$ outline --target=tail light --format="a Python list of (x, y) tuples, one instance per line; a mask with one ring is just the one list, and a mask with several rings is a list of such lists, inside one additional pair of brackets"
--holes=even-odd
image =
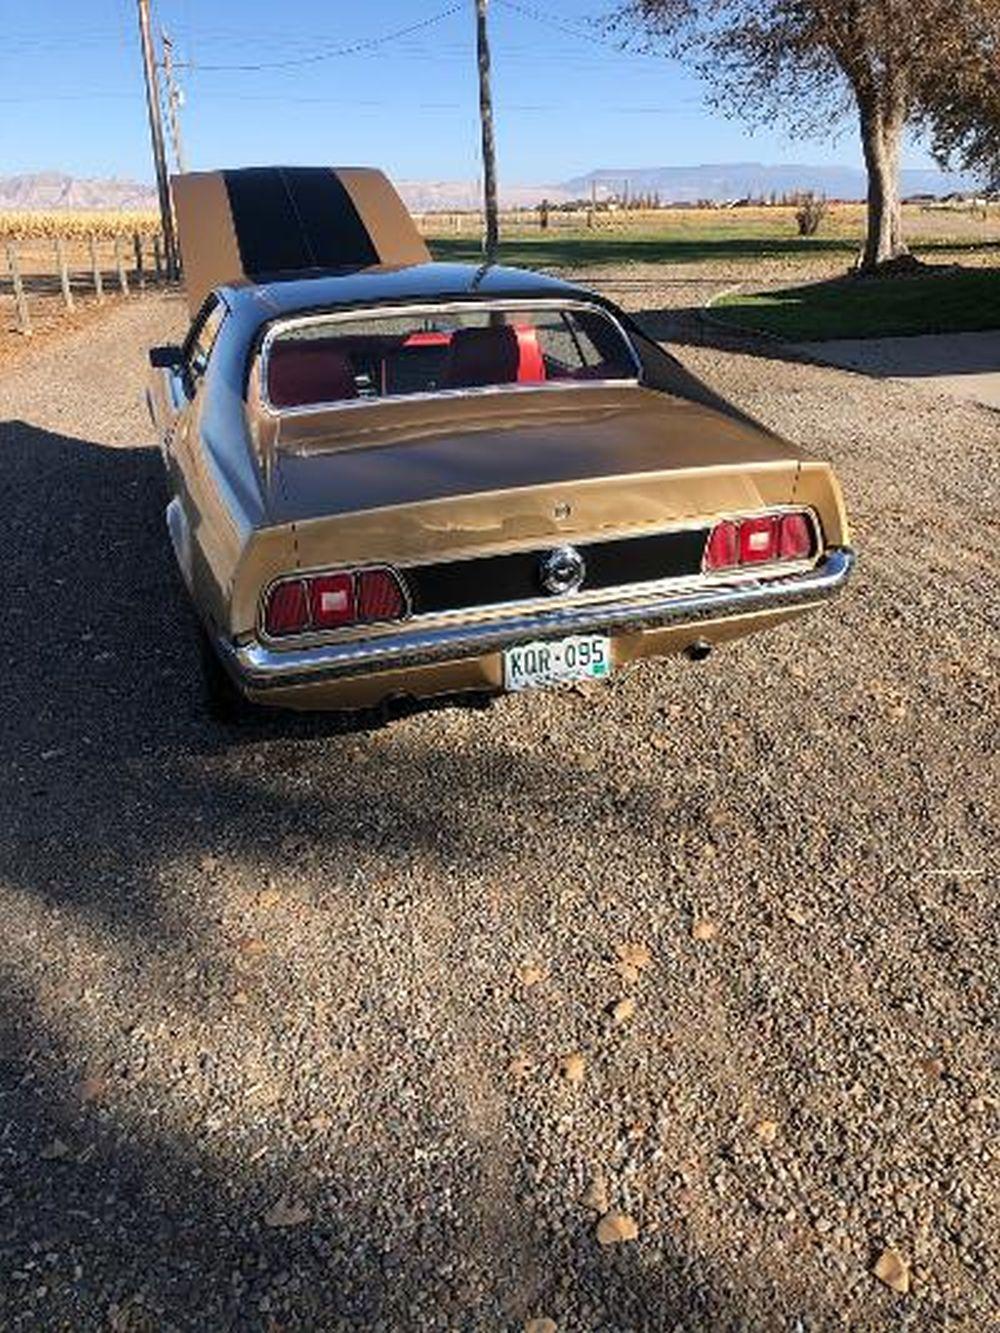
[(335, 573), (313, 577), (307, 580), (311, 626), (317, 628), (337, 628), (354, 623), (357, 619), (357, 600), (355, 588), (355, 576), (350, 573)]
[(309, 622), (309, 603), (307, 586), (304, 580), (295, 580), (279, 584), (273, 589), (268, 600), (266, 622), (268, 633), (276, 636), (296, 632)]
[(324, 572), (280, 581), (273, 585), (266, 598), (263, 620), (266, 633), (273, 638), (316, 630), (327, 630), (404, 619), (408, 613), (408, 602), (403, 583), (396, 571), (385, 566), (366, 569)]
[(723, 520), (712, 528), (707, 539), (702, 563), (704, 572), (715, 572), (751, 566), (806, 559), (816, 552), (816, 531), (810, 514), (806, 511), (791, 511)]
[(783, 516), (781, 522), (779, 555), (781, 559), (805, 559), (813, 553), (813, 532), (812, 525), (804, 513), (791, 513)]
[(356, 579), (357, 617), (360, 622), (369, 622), (399, 619), (405, 614), (406, 608), (398, 577), (394, 572), (387, 569), (372, 569), (359, 572)]

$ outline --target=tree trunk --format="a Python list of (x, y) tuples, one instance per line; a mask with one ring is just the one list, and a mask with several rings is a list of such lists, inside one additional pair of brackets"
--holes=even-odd
[(870, 271), (882, 264), (909, 253), (902, 234), (902, 216), (900, 192), (900, 152), (905, 118), (896, 111), (876, 106), (862, 106), (860, 111), (861, 137), (868, 179), (866, 237), (861, 262), (862, 271)]

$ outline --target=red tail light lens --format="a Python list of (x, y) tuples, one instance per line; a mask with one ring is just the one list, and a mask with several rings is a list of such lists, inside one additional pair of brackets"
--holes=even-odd
[(391, 571), (383, 569), (361, 571), (357, 578), (357, 617), (359, 621), (371, 622), (398, 619), (405, 615), (406, 607), (398, 579)]
[(707, 543), (703, 562), (705, 570), (721, 570), (735, 567), (738, 563), (738, 524), (731, 521), (725, 521), (716, 525), (712, 530)]
[(739, 550), (740, 564), (769, 563), (777, 558), (779, 525), (776, 517), (771, 516), (743, 519), (739, 526)]
[(308, 597), (305, 582), (301, 579), (278, 584), (272, 591), (267, 603), (265, 626), (268, 634), (275, 637), (299, 632), (308, 627), (310, 619)]
[(327, 630), (402, 619), (410, 613), (401, 577), (389, 567), (327, 572), (283, 581), (274, 585), (267, 599), (263, 618), (265, 631), (269, 637), (287, 636), (312, 630)]
[(312, 577), (308, 581), (312, 627), (325, 629), (342, 627), (357, 622), (357, 611), (354, 574), (349, 573), (337, 573)]
[(706, 542), (703, 559), (703, 571), (716, 572), (751, 566), (806, 559), (815, 553), (817, 535), (812, 518), (807, 511), (793, 511), (785, 513), (756, 515), (720, 521), (712, 528)]
[(811, 525), (803, 513), (792, 513), (782, 516), (780, 528), (780, 559), (805, 559), (813, 553), (813, 535)]

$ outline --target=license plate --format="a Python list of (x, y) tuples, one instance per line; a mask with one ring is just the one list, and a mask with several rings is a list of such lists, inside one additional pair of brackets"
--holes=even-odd
[(550, 641), (534, 642), (504, 650), (504, 686), (510, 691), (574, 681), (606, 678), (611, 672), (611, 641), (607, 635), (578, 635)]

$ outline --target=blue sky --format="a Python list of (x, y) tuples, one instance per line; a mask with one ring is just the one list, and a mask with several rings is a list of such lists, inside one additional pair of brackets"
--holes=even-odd
[[(350, 162), (380, 165), (398, 179), (474, 179), (479, 172), (473, 0), (430, 26), (349, 54), (314, 57), (388, 34), (455, 8), (455, 0), (282, 0), (152, 0), (155, 22), (170, 30), (183, 71), (185, 147), (193, 169), (271, 162)], [(750, 134), (704, 108), (701, 87), (682, 67), (659, 58), (623, 53), (585, 36), (587, 20), (609, 8), (610, 0), (518, 0), (523, 6), (561, 22), (543, 22), (498, 0), (491, 0), (499, 169), (507, 183), (555, 183), (600, 166), (649, 166), (737, 161), (861, 164), (856, 135), (850, 125), (834, 140), (792, 141), (778, 129)], [(151, 178), (134, 0), (0, 0), (0, 175), (54, 168), (77, 175)], [(912, 144), (905, 165), (928, 166), (928, 155)], [(282, 62), (269, 70), (220, 70), (215, 65), (257, 65)]]

